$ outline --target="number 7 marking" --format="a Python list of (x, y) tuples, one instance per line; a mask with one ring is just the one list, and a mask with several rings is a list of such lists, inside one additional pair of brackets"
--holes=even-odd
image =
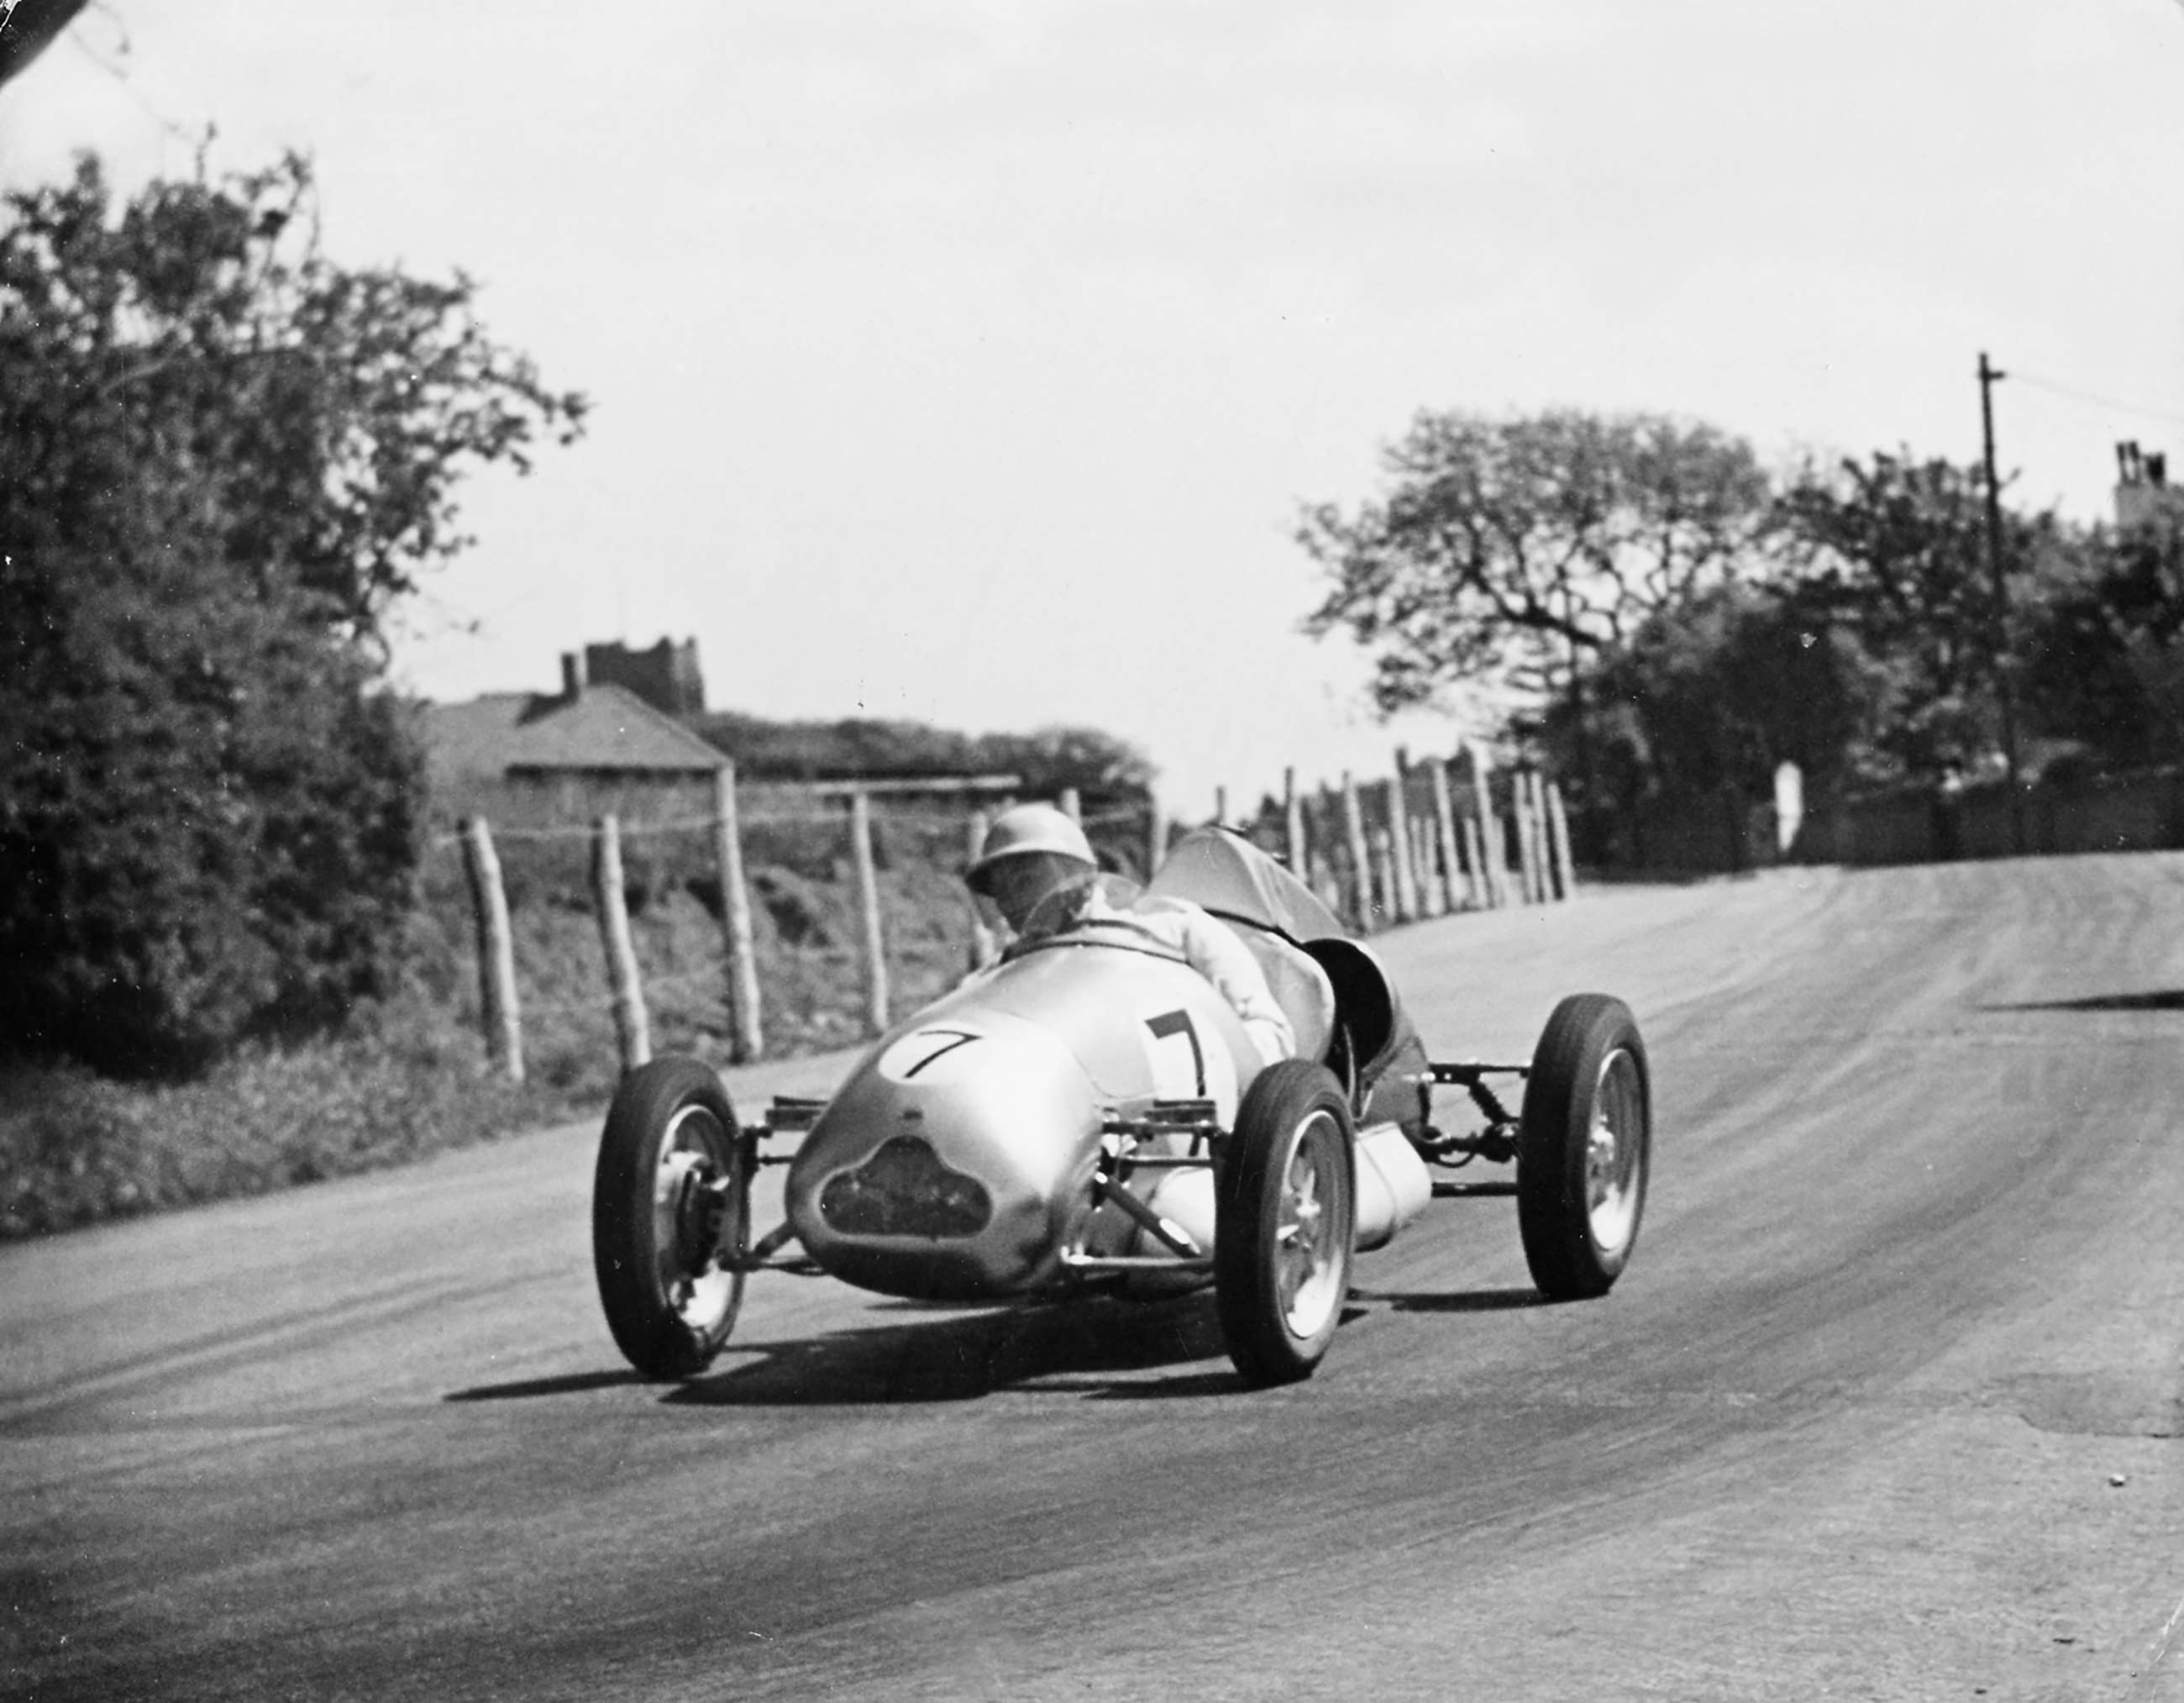
[(933, 1030), (919, 1032), (923, 1035), (948, 1037), (945, 1041), (904, 1072), (904, 1080), (913, 1078), (939, 1058), (978, 1038), (978, 1034), (970, 1032)]
[(1206, 1092), (1206, 1080), (1203, 1050), (1188, 1010), (1178, 1009), (1145, 1020), (1147, 1028), (1156, 1038), (1165, 1038), (1180, 1033), (1189, 1040), (1193, 1058), (1196, 1095), (1203, 1098)]

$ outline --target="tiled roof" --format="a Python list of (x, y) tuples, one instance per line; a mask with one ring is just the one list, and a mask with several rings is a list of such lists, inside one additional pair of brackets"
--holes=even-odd
[(511, 773), (582, 772), (710, 773), (722, 766), (723, 755), (700, 737), (616, 685), (588, 686), (575, 700), (559, 695), (496, 694), (460, 703), (423, 705), (421, 729), (434, 775), (450, 780), (496, 780)]

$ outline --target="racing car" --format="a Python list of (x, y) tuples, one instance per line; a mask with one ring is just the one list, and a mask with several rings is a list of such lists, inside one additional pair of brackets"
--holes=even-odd
[[(1386, 1245), (1438, 1196), (1513, 1194), (1527, 1266), (1546, 1297), (1572, 1299), (1604, 1295), (1627, 1265), (1638, 1233), (1651, 1164), (1650, 1075), (1646, 1046), (1625, 1004), (1596, 992), (1562, 999), (1527, 1063), (1431, 1062), (1381, 962), (1285, 867), (1238, 834), (1210, 828), (1182, 837), (1141, 893), (1107, 875), (1107, 902), (1052, 932), (1029, 929), (1000, 961), (882, 1036), (828, 1099), (777, 1098), (759, 1123), (740, 1123), (720, 1075), (693, 1057), (663, 1057), (627, 1075), (608, 1110), (592, 1197), (594, 1265), (604, 1314), (620, 1351), (646, 1377), (684, 1380), (703, 1372), (727, 1342), (753, 1273), (824, 1274), (885, 1295), (932, 1301), (1002, 1302), (1100, 1290), (1150, 1298), (1210, 1287), (1228, 1354), (1248, 1384), (1289, 1383), (1314, 1373), (1341, 1323), (1356, 1255)], [(1181, 956), (1128, 921), (1134, 902), (1190, 900), (1234, 931), (1258, 960), (1295, 1034), (1295, 1056), (1267, 1064), (1222, 995)], [(762, 1166), (787, 1165), (783, 1222), (753, 1224), (754, 1181)], [(1474, 1128), (1446, 1134), (1435, 1122), (1436, 1089), (1462, 1089)], [(1462, 1175), (1473, 1163), (1513, 1166), (1513, 1178)], [(1517, 1111), (1502, 1097), (1511, 1080), (1524, 1083)]]

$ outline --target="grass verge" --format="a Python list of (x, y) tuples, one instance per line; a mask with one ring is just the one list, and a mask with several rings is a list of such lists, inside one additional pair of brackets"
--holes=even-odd
[(194, 1082), (154, 1086), (105, 1080), (73, 1064), (14, 1062), (0, 1073), (0, 1237), (28, 1237), (212, 1199), (252, 1194), (405, 1162), (433, 1152), (565, 1120), (579, 1110), (579, 1099), (547, 1084), (520, 1088), (485, 1072), (482, 1047), (416, 1009), (370, 1013), (355, 1034), (287, 1049), (248, 1048)]
[[(345, 1034), (290, 1046), (246, 1047), (194, 1081), (159, 1085), (112, 1081), (64, 1062), (0, 1061), (0, 1240), (34, 1236), (192, 1203), (257, 1193), (404, 1163), (440, 1151), (602, 1114), (620, 1074), (598, 928), (581, 885), (536, 879), (511, 893), (527, 1080), (519, 1088), (491, 1070), (482, 1044), (470, 926), (454, 887), (428, 892), (416, 919), (410, 984), (387, 1003), (358, 1012)], [(862, 1034), (864, 971), (854, 943), (860, 935), (847, 873), (765, 868), (753, 874), (762, 1009), (769, 1057), (796, 1057), (854, 1043)], [(633, 898), (633, 933), (646, 989), (654, 1053), (682, 1052), (725, 1065), (731, 1032), (716, 890), (654, 874)], [(955, 874), (922, 857), (904, 857), (881, 874), (894, 1013), (905, 1016), (948, 987), (965, 965), (968, 910)]]

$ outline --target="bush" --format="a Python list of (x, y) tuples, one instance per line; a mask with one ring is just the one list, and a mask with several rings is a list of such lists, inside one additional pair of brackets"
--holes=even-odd
[[(619, 1075), (598, 929), (573, 865), (566, 886), (540, 879), (513, 920), (528, 1082), (518, 1089), (490, 1071), (480, 1036), (474, 938), (460, 882), (444, 879), (458, 854), (445, 846), (426, 865), (428, 903), (393, 943), (405, 971), (387, 997), (359, 1005), (337, 1034), (251, 1042), (187, 1082), (120, 1082), (61, 1059), (0, 1064), (0, 1237), (20, 1237), (371, 1170), (571, 1117), (599, 1115)], [(786, 939), (766, 906), (754, 906), (768, 1052), (779, 1058), (855, 1045), (861, 1039), (862, 978), (854, 895), (846, 883), (807, 882), (785, 871), (754, 870), (755, 888), (795, 893), (811, 932)], [(731, 1052), (719, 915), (687, 890), (666, 889), (632, 924), (656, 1052), (683, 1052), (725, 1065)], [(966, 968), (967, 907), (953, 871), (907, 857), (881, 875), (895, 1011), (905, 1013), (939, 996)]]
[(0, 198), (0, 1051), (67, 1054), (113, 1074), (180, 1075), (203, 1069), (239, 1040), (322, 1028), (390, 985), (415, 862), (420, 767), (389, 704), (372, 689), (383, 671), (385, 619), (421, 571), (459, 552), (453, 490), (467, 467), (504, 461), (524, 469), (537, 433), (574, 436), (584, 400), (544, 392), (526, 362), (492, 343), (470, 315), (472, 287), (337, 266), (320, 250), (311, 171), (301, 159), (220, 182), (153, 183), (118, 209), (95, 159), (84, 157), (69, 183)]
[(0, 718), (14, 734), (0, 760), (0, 1025), (20, 1048), (65, 1053), (114, 1075), (184, 1074), (245, 1036), (322, 1026), (391, 985), (390, 951), (411, 904), (421, 781), (417, 758), (387, 699), (370, 695), (362, 662), (264, 599), (222, 595), (220, 575), (167, 557), (91, 560), (60, 548), (26, 551), (0, 568), (0, 628), (35, 632), (0, 678)]
[(407, 1004), (376, 1009), (354, 1033), (298, 1046), (248, 1045), (192, 1082), (145, 1086), (101, 1079), (77, 1063), (14, 1061), (0, 1070), (0, 1238), (42, 1233), (187, 1203), (250, 1194), (404, 1162), (433, 1151), (503, 1135), (569, 1114), (572, 1103), (541, 1089), (520, 1090), (487, 1075), (477, 1041), (452, 1030), (435, 1011)]

